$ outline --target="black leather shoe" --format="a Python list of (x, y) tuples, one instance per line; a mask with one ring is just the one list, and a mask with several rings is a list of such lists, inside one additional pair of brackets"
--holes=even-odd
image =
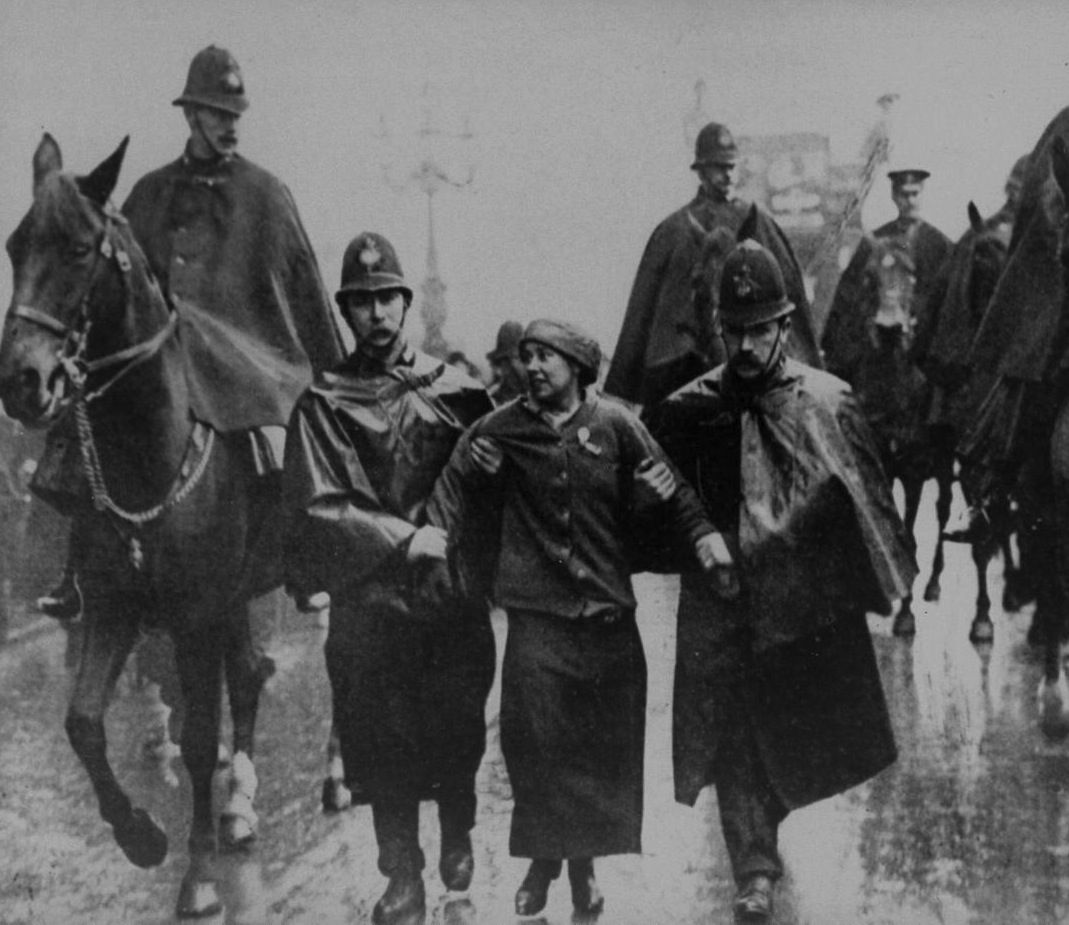
[(526, 875), (515, 897), (515, 913), (520, 916), (535, 916), (545, 908), (550, 883), (559, 876), (561, 869), (561, 860), (534, 859), (531, 863)]
[(734, 912), (736, 921), (740, 923), (764, 923), (768, 921), (772, 913), (773, 901), (773, 882), (767, 875), (757, 874), (748, 878), (739, 891), (734, 902)]
[(470, 836), (467, 832), (463, 836), (452, 838), (443, 837), (439, 870), (443, 884), (448, 891), (464, 892), (470, 887), (474, 868), (474, 861)]
[(418, 872), (395, 873), (390, 879), (386, 890), (374, 907), (372, 917), (373, 925), (407, 925), (425, 912), (425, 891), (422, 878)]
[(568, 872), (571, 889), (573, 906), (576, 913), (585, 916), (593, 916), (601, 912), (604, 906), (604, 897), (599, 888), (595, 878), (593, 858), (577, 858), (568, 860)]
[(35, 603), (38, 610), (48, 616), (62, 620), (72, 620), (81, 614), (83, 605), (81, 593), (75, 574), (65, 573), (59, 585), (45, 595), (38, 598)]
[(990, 536), (991, 532), (990, 520), (982, 506), (970, 505), (962, 514), (948, 525), (943, 534), (944, 539), (954, 542), (970, 543), (976, 543)]

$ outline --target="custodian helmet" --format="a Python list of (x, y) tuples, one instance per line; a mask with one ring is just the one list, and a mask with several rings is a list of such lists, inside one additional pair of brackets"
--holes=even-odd
[(387, 289), (400, 289), (411, 302), (413, 292), (404, 279), (401, 267), (394, 248), (386, 238), (379, 234), (371, 232), (363, 232), (352, 239), (344, 253), (340, 288), (334, 296), (339, 305), (343, 303), (347, 292), (356, 291), (371, 292)]
[(174, 106), (194, 105), (214, 108), (240, 116), (248, 107), (241, 71), (234, 57), (225, 49), (211, 45), (196, 54), (191, 62), (184, 91), (181, 96), (173, 101)]
[(692, 170), (709, 165), (732, 165), (736, 163), (738, 156), (738, 149), (731, 133), (726, 126), (715, 122), (711, 122), (704, 126), (698, 134), (695, 145), (695, 159), (691, 166)]
[(787, 315), (795, 309), (794, 304), (788, 300), (782, 271), (775, 257), (755, 240), (747, 239), (738, 244), (726, 258), (722, 270), (720, 289), (719, 310), (721, 323), (733, 327), (745, 327), (762, 324)]

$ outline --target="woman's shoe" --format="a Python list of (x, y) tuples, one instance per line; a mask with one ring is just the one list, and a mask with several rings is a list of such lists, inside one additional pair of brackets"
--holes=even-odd
[(593, 858), (576, 858), (568, 860), (568, 872), (571, 888), (573, 907), (577, 913), (588, 916), (600, 913), (604, 906), (604, 897), (600, 890), (596, 881), (593, 862)]
[(520, 916), (535, 916), (545, 908), (550, 883), (559, 876), (562, 865), (560, 860), (533, 859), (515, 898), (516, 914)]

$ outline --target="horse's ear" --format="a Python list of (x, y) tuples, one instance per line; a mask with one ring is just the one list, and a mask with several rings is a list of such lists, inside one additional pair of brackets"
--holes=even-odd
[(758, 223), (758, 212), (756, 204), (752, 204), (736, 235), (736, 240), (740, 242), (747, 239), (756, 239)]
[(108, 200), (115, 188), (130, 136), (126, 136), (121, 142), (116, 150), (87, 176), (79, 180), (79, 187), (82, 193), (102, 207)]
[(33, 175), (34, 189), (35, 191), (45, 177), (62, 169), (62, 156), (58, 144), (52, 136), (45, 132), (33, 156)]
[(1052, 169), (1055, 178), (1067, 202), (1069, 202), (1069, 149), (1061, 136), (1054, 136), (1051, 153)]
[(970, 201), (968, 204), (967, 211), (970, 225), (973, 231), (978, 234), (982, 233), (984, 229), (983, 220), (974, 202)]

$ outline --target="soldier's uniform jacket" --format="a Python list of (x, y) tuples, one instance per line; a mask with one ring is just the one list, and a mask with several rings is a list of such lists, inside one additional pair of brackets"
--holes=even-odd
[(288, 189), (271, 174), (238, 155), (215, 162), (199, 162), (186, 155), (150, 173), (137, 182), (122, 208), (165, 293), (180, 314), (180, 333), (189, 355), (193, 405), (196, 415), (222, 432), (270, 426), (285, 426), (299, 394), (311, 383), (315, 372), (332, 367), (344, 357), (342, 343), (313, 252)]
[[(865, 611), (889, 613), (893, 601), (908, 592), (917, 571), (871, 436), (845, 382), (787, 359), (757, 390), (742, 384), (722, 366), (677, 391), (657, 408), (650, 431), (698, 492), (733, 552), (742, 590), (736, 599), (719, 598), (703, 573), (683, 573), (679, 608), (674, 723), (676, 798), (691, 804), (711, 776), (723, 730), (719, 715), (718, 677), (731, 674), (718, 660), (730, 659), (739, 639), (745, 638), (760, 671), (777, 666), (753, 682), (754, 731), (773, 786), (788, 807), (800, 806), (860, 782), (894, 759), (894, 745), (864, 620)], [(793, 688), (791, 678), (803, 680), (816, 664), (825, 693), (814, 703)]]
[(427, 497), (463, 430), (492, 408), (484, 388), (458, 369), (411, 350), (400, 364), (383, 369), (355, 354), (334, 370), (326, 373), (299, 399), (288, 430), (284, 482), (285, 504), (294, 516), (287, 539), (287, 580), (303, 590), (323, 589), (337, 599), (358, 596), (374, 584), (397, 591), (397, 606), (408, 608), (404, 584), (406, 545), (422, 520)]
[[(650, 370), (678, 363), (692, 355), (699, 364), (698, 369), (709, 367), (703, 346), (697, 343), (698, 326), (692, 299), (692, 274), (701, 254), (701, 239), (692, 222), (696, 221), (707, 233), (720, 226), (735, 236), (752, 205), (740, 198), (719, 204), (700, 191), (690, 203), (667, 217), (653, 231), (640, 262), (605, 385), (605, 392), (632, 402), (646, 402), (642, 387)], [(755, 238), (775, 256), (785, 277), (787, 296), (797, 306), (788, 346), (789, 354), (814, 366), (821, 365), (801, 270), (785, 234), (768, 214), (759, 208)]]

